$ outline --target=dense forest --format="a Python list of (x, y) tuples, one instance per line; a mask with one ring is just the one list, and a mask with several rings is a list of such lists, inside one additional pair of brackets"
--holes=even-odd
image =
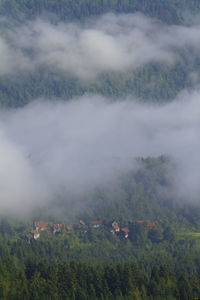
[[(59, 196), (55, 193), (53, 201), (35, 206), (30, 214), (23, 213), (23, 201), (20, 208), (23, 215), (9, 214), (3, 206), (0, 217), (0, 299), (11, 300), (23, 299), (110, 300), (145, 300), (178, 299), (183, 300), (200, 299), (200, 205), (191, 192), (183, 193), (188, 188), (180, 185), (177, 189), (177, 163), (168, 153), (161, 153), (156, 156), (146, 156), (130, 157), (128, 170), (117, 173), (115, 180), (110, 179), (86, 192), (70, 198), (70, 194)], [(106, 32), (100, 30), (97, 24), (102, 22), (101, 15), (111, 12), (115, 17), (125, 14), (131, 19), (135, 15), (144, 20), (140, 29), (147, 23), (152, 25), (153, 31), (161, 27), (161, 42), (163, 33), (170, 32), (170, 28), (184, 33), (195, 24), (194, 30), (195, 34), (199, 29), (197, 20), (200, 12), (200, 2), (196, 0), (76, 0), (0, 0), (0, 57), (5, 58), (5, 66), (3, 58), (0, 65), (0, 101), (2, 125), (10, 110), (13, 114), (8, 123), (12, 121), (16, 111), (24, 108), (35, 99), (47, 99), (54, 102), (67, 101), (89, 95), (100, 95), (110, 103), (130, 99), (152, 108), (154, 104), (160, 107), (173, 102), (184, 91), (189, 92), (200, 87), (200, 57), (198, 38), (191, 40), (179, 47), (175, 44), (159, 44), (159, 53), (165, 48), (173, 53), (171, 61), (156, 60), (157, 54), (151, 59), (124, 69), (103, 68), (86, 80), (72, 72), (41, 61), (37, 64), (37, 51), (41, 51), (39, 41), (35, 48), (26, 45), (25, 40), (37, 34), (37, 22), (41, 22), (39, 31), (53, 24), (49, 35), (62, 40), (62, 33), (72, 28), (77, 36), (81, 28), (100, 31), (103, 36)], [(40, 165), (40, 158), (48, 154), (45, 147), (36, 160), (20, 145), (17, 151), (25, 153), (25, 165)], [(15, 52), (25, 65), (24, 70), (11, 61)], [(6, 201), (3, 197), (6, 184), (0, 181), (1, 201)], [(70, 148), (71, 139), (76, 141), (76, 127), (66, 145)], [(174, 123), (172, 118), (172, 125), (176, 133), (182, 125)], [(186, 129), (193, 126), (189, 118), (184, 125)], [(35, 132), (26, 132), (26, 128), (20, 128), (29, 138)], [(0, 138), (6, 136), (7, 131), (4, 125)], [(37, 179), (38, 186), (42, 180), (39, 174), (34, 174)], [(3, 159), (5, 154), (2, 150), (0, 163), (4, 168)], [(193, 146), (190, 134), (186, 146)], [(147, 128), (145, 132), (155, 138), (152, 131)], [(23, 44), (21, 48), (17, 48), (17, 39)], [(160, 131), (160, 136), (167, 134), (167, 124), (164, 132)], [(189, 162), (193, 155), (192, 150), (189, 157), (184, 158)], [(13, 160), (8, 166), (12, 174)], [(18, 173), (14, 173), (14, 178), (18, 184)], [(33, 62), (34, 68), (29, 68), (29, 60)], [(142, 30), (143, 38), (150, 33)], [(117, 168), (120, 160), (117, 156), (115, 164)], [(23, 162), (18, 154), (16, 161)], [(124, 20), (116, 24), (123, 31), (120, 25)], [(63, 153), (57, 150), (58, 157)], [(84, 174), (89, 180), (91, 175)], [(39, 149), (33, 147), (33, 153)], [(64, 46), (61, 42), (59, 51)], [(61, 158), (58, 168), (63, 163)], [(28, 31), (32, 25), (34, 30)], [(79, 116), (71, 114), (75, 119)], [(9, 68), (10, 60), (13, 65)]]
[(24, 271), (21, 271), (12, 260), (6, 260), (0, 264), (1, 272), (5, 275), (1, 277), (1, 299), (71, 299), (83, 300), (90, 299), (106, 299), (110, 300), (115, 299), (124, 299), (128, 300), (139, 299), (172, 299), (188, 300), (198, 296), (200, 291), (199, 283), (199, 278), (194, 275), (188, 276), (181, 274), (176, 275), (167, 269), (165, 265), (153, 268), (151, 274), (145, 274), (141, 272), (135, 264), (119, 264), (115, 266), (110, 265), (106, 267), (86, 265), (77, 263), (73, 261), (69, 264), (60, 264), (52, 266), (48, 266), (42, 262), (36, 264), (30, 260), (27, 261)]

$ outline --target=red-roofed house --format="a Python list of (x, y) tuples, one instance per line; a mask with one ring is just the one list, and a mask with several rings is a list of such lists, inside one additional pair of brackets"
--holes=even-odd
[(118, 225), (114, 225), (112, 226), (115, 232), (119, 232), (120, 231), (120, 227)]
[(70, 233), (72, 229), (71, 228), (70, 226), (66, 226), (67, 231)]
[(120, 230), (123, 232), (125, 238), (128, 238), (128, 234), (130, 231), (128, 227), (125, 227)]
[(98, 227), (102, 226), (103, 222), (101, 221), (91, 221), (90, 223), (94, 228), (98, 228)]
[(81, 226), (85, 226), (86, 225), (84, 221), (83, 220), (79, 220), (81, 221), (79, 222)]
[(157, 226), (158, 225), (154, 222), (147, 222), (147, 226), (150, 228), (153, 228)]
[(60, 232), (62, 228), (62, 224), (53, 224), (53, 233)]
[(43, 222), (37, 221), (34, 223), (35, 225), (36, 230), (40, 230), (39, 229), (43, 231), (44, 230), (48, 228), (49, 223), (47, 222)]
[(115, 221), (112, 222), (112, 227), (114, 231), (115, 232), (119, 232), (120, 230), (120, 228), (117, 222)]
[(38, 230), (33, 230), (31, 233), (33, 238), (36, 240), (37, 239), (40, 237), (40, 234)]
[(138, 220), (137, 223), (142, 224), (147, 222), (144, 220)]

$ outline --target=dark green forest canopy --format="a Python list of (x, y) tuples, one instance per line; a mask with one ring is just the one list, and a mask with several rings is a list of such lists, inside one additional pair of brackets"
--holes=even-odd
[(124, 265), (120, 264), (116, 266), (108, 266), (104, 268), (101, 266), (96, 267), (74, 262), (63, 264), (57, 264), (53, 266), (49, 266), (43, 262), (37, 264), (30, 259), (26, 263), (25, 270), (20, 270), (13, 259), (1, 261), (0, 268), (4, 275), (0, 277), (1, 281), (1, 285), (0, 295), (2, 299), (13, 299), (17, 300), (26, 299), (40, 299), (91, 300), (116, 300), (135, 300), (139, 299), (158, 300), (166, 299), (175, 300), (182, 300), (197, 299), (200, 292), (200, 284), (199, 279), (196, 275), (191, 276), (181, 273), (176, 275), (172, 272), (164, 265), (159, 266), (154, 266), (150, 274), (142, 273), (136, 264), (129, 264)]
[[(83, 82), (69, 74), (60, 73), (55, 71), (44, 68), (40, 68), (32, 73), (19, 73), (15, 75), (3, 76), (0, 77), (0, 105), (4, 107), (16, 107), (23, 106), (33, 100), (42, 97), (49, 99), (59, 99), (68, 100), (74, 97), (79, 97), (86, 93), (91, 94), (99, 94), (112, 99), (121, 99), (130, 96), (145, 101), (152, 101), (156, 103), (163, 103), (175, 99), (179, 92), (185, 89), (190, 89), (198, 84), (200, 76), (198, 75), (200, 71), (199, 64), (199, 59), (198, 55), (192, 58), (185, 53), (174, 66), (168, 66), (156, 63), (152, 63), (132, 71), (122, 72), (110, 72), (103, 74), (94, 82)], [(190, 74), (192, 73), (196, 73), (195, 84)]]
[(61, 0), (59, 1), (53, 0), (2, 0), (0, 8), (1, 15), (17, 19), (21, 22), (25, 19), (33, 18), (40, 15), (45, 12), (56, 14), (60, 19), (65, 21), (81, 19), (109, 12), (122, 13), (128, 13), (141, 12), (152, 17), (155, 17), (169, 24), (179, 24), (184, 22), (184, 13), (189, 12), (196, 13), (200, 13), (200, 4), (198, 0), (108, 0), (79, 0), (75, 1), (71, 0)]
[[(0, 102), (1, 106), (14, 107), (22, 106), (37, 98), (42, 97), (53, 99), (60, 98), (66, 100), (81, 96), (86, 93), (93, 94), (100, 94), (106, 97), (120, 99), (131, 95), (144, 101), (152, 100), (161, 103), (166, 101), (170, 101), (176, 97), (179, 92), (185, 88), (192, 88), (192, 83), (188, 74), (192, 67), (186, 65), (186, 61), (181, 64), (177, 64), (172, 68), (156, 65), (150, 65), (139, 70), (125, 73), (110, 73), (103, 75), (94, 83), (84, 83), (79, 80), (68, 75), (61, 74), (46, 70), (39, 70), (30, 75), (30, 73), (14, 75), (10, 77), (0, 77)], [(195, 68), (198, 70), (198, 64)]]

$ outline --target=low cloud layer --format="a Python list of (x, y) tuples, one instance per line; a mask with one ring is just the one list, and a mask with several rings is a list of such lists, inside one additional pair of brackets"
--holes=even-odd
[(83, 80), (89, 80), (93, 79), (101, 73), (109, 71), (124, 71), (142, 66), (150, 62), (161, 62), (167, 64), (172, 64), (178, 57), (177, 49), (191, 48), (193, 53), (200, 50), (200, 25), (196, 24), (190, 27), (180, 26), (171, 26), (162, 24), (141, 14), (115, 15), (111, 14), (107, 14), (96, 19), (91, 19), (87, 24), (63, 23), (53, 24), (45, 20), (39, 19), (28, 23), (18, 28), (10, 26), (9, 29), (3, 30), (0, 35), (0, 75), (15, 73), (22, 71), (33, 71), (39, 67), (49, 67), (57, 71), (67, 72), (76, 77)]
[(200, 189), (199, 184), (200, 172), (199, 168), (200, 162), (200, 142), (199, 138), (200, 126), (200, 92), (196, 91), (190, 96), (187, 92), (182, 93), (173, 103), (162, 106), (142, 105), (132, 99), (113, 103), (104, 98), (85, 96), (79, 99), (68, 102), (53, 102), (38, 100), (23, 108), (0, 112), (0, 209), (1, 213), (25, 214), (40, 204), (49, 204), (60, 196), (68, 202), (73, 195), (77, 196), (90, 191), (96, 186), (102, 185), (116, 176), (121, 172), (129, 171), (133, 166), (133, 161), (135, 157), (157, 156), (163, 154), (168, 154), (174, 159), (178, 167), (176, 175), (177, 195), (187, 197), (188, 201), (194, 201), (198, 200)]

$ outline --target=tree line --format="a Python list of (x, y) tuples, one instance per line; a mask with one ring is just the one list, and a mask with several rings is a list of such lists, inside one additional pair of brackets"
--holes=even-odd
[(35, 263), (31, 259), (27, 260), (24, 270), (18, 268), (14, 260), (9, 259), (0, 262), (0, 297), (4, 300), (20, 300), (24, 299), (28, 300), (36, 299), (41, 300), (45, 299), (86, 300), (146, 300), (160, 300), (164, 299), (175, 300), (189, 300), (200, 297), (200, 282), (199, 277), (193, 275), (189, 276), (183, 273), (176, 274), (169, 269), (164, 265), (154, 266), (149, 274), (140, 271), (136, 264), (122, 264), (102, 266), (93, 266), (89, 264), (78, 263), (73, 261), (62, 264), (51, 265), (43, 262)]

